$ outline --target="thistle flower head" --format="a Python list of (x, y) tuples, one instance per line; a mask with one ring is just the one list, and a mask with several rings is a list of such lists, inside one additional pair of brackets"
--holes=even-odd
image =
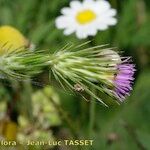
[[(64, 88), (64, 83), (71, 89), (76, 91), (80, 93), (81, 95), (84, 91), (85, 92), (92, 96), (101, 102), (105, 105), (106, 105), (104, 101), (100, 98), (100, 93), (104, 93), (110, 96), (119, 101), (123, 101), (126, 95), (128, 95), (130, 90), (131, 90), (131, 84), (133, 80), (134, 69), (134, 65), (130, 64), (129, 65), (126, 59), (126, 61), (122, 61), (120, 56), (119, 56), (117, 52), (110, 48), (106, 48), (102, 46), (97, 46), (91, 48), (83, 49), (76, 51), (60, 51), (53, 55), (52, 59), (51, 60), (51, 68), (53, 73), (55, 77), (60, 83)], [(92, 88), (96, 89), (98, 95), (97, 95), (91, 91), (91, 87)]]
[(120, 101), (123, 101), (125, 99), (126, 95), (130, 95), (129, 94), (132, 89), (132, 84), (134, 79), (133, 76), (135, 71), (135, 67), (134, 65), (129, 63), (127, 59), (122, 63), (117, 65), (118, 73), (117, 72), (116, 76), (114, 80), (115, 88), (115, 92), (117, 95)]
[[(129, 93), (132, 88), (131, 85), (133, 81), (133, 75), (135, 70), (134, 65), (130, 63), (129, 59), (122, 60), (118, 53), (113, 50), (113, 48), (108, 48), (105, 46), (97, 46), (83, 49), (81, 46), (74, 47), (66, 47), (58, 51), (53, 54), (50, 54), (44, 51), (38, 51), (34, 52), (26, 51), (21, 51), (17, 52), (7, 53), (1, 56), (0, 57), (0, 78), (8, 78), (20, 80), (26, 80), (26, 78), (31, 77), (41, 72), (43, 68), (48, 67), (50, 72), (52, 72), (56, 80), (61, 84), (63, 88), (67, 87), (73, 91), (79, 92), (78, 93), (83, 96), (85, 92), (86, 93), (91, 96), (98, 100), (105, 105), (105, 100), (102, 99), (101, 96), (102, 93), (106, 94), (112, 97), (119, 102), (122, 102)], [(96, 94), (90, 89), (95, 89)]]

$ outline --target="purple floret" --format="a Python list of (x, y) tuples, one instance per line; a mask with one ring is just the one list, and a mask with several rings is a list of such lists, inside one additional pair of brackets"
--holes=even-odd
[(127, 61), (125, 61), (121, 64), (117, 65), (118, 72), (116, 76), (114, 81), (115, 87), (115, 92), (120, 101), (124, 101), (125, 98), (128, 94), (129, 96), (129, 94), (132, 89), (132, 84), (134, 79), (133, 75), (134, 77), (135, 69), (135, 65), (133, 64), (128, 63), (128, 59)]

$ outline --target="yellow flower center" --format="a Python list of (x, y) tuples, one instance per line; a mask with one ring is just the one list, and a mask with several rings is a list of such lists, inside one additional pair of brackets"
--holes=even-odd
[(95, 20), (96, 16), (95, 12), (91, 11), (93, 10), (86, 9), (86, 10), (81, 11), (77, 13), (76, 18), (77, 22), (83, 25), (91, 22), (94, 20)]

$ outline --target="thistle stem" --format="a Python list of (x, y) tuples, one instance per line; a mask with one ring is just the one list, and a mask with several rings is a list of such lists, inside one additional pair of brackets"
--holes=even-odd
[[(91, 99), (89, 113), (89, 138), (91, 138), (93, 133), (94, 124), (95, 120), (95, 110), (96, 106), (95, 108), (95, 102), (93, 97), (91, 95)], [(96, 89), (92, 88), (92, 92), (95, 92), (95, 90)]]
[[(90, 103), (89, 116), (89, 138), (91, 138), (93, 133), (93, 129), (95, 120), (95, 104), (94, 100), (95, 100), (93, 96), (91, 96), (91, 98), (89, 99), (91, 99)], [(89, 37), (89, 41), (92, 41), (88, 44), (90, 44), (90, 46), (94, 46), (95, 44), (95, 43), (92, 37)], [(92, 86), (91, 89), (94, 94), (95, 92), (95, 90)]]

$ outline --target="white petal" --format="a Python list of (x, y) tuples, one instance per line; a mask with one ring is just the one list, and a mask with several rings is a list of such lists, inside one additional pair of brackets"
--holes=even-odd
[(110, 9), (111, 7), (109, 2), (104, 0), (98, 0), (100, 1), (96, 1), (95, 4), (96, 8), (100, 9), (99, 10), (99, 12), (103, 12)]
[(108, 24), (111, 25), (115, 25), (117, 23), (117, 19), (115, 18), (108, 18), (107, 21)]
[(71, 34), (74, 32), (75, 32), (75, 28), (68, 28), (64, 30), (64, 34), (66, 35), (70, 35)]
[(85, 31), (84, 32), (80, 29), (79, 28), (76, 32), (76, 36), (80, 39), (84, 39), (87, 38), (87, 35)]
[(62, 29), (67, 27), (71, 25), (72, 23), (72, 19), (69, 17), (63, 16), (59, 16), (61, 17), (57, 17), (55, 23), (57, 28)]
[(95, 36), (97, 32), (97, 29), (93, 27), (94, 28), (89, 29), (88, 31), (88, 35), (91, 36)]
[(86, 3), (95, 3), (95, 0), (83, 0), (83, 4)]
[(84, 0), (83, 2), (83, 6), (88, 8), (92, 6), (90, 5), (94, 5), (95, 3), (95, 1), (91, 0)]
[(78, 1), (74, 0), (76, 1), (71, 1), (70, 3), (70, 7), (75, 10), (78, 10), (82, 8), (82, 3)]
[(83, 27), (82, 28), (82, 32), (85, 32), (86, 36), (90, 36), (88, 35), (92, 36), (96, 35), (97, 31), (97, 22), (93, 22), (93, 23), (88, 24)]
[(66, 27), (66, 24), (64, 24), (65, 17), (63, 16), (59, 16), (61, 17), (57, 17), (55, 21), (56, 27), (60, 29), (62, 29)]
[(102, 31), (107, 29), (108, 27), (108, 25), (104, 23), (99, 23), (99, 25), (97, 25), (97, 27), (99, 30), (103, 30)]
[(71, 13), (73, 11), (70, 9), (71, 8), (65, 7), (61, 9), (61, 12), (63, 15), (67, 15)]
[(116, 15), (117, 13), (118, 12), (114, 9), (111, 9), (104, 14), (110, 17), (112, 17)]

